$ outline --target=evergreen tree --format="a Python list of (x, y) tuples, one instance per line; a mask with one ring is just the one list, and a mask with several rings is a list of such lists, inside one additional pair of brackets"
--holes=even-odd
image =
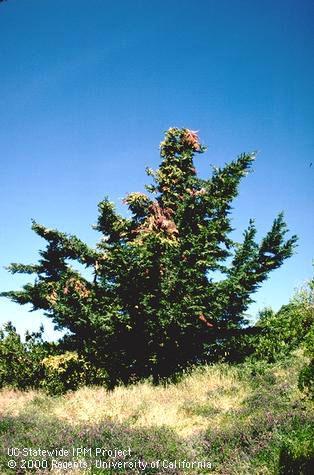
[[(245, 313), (254, 293), (272, 270), (277, 268), (292, 254), (297, 238), (284, 239), (288, 230), (281, 213), (274, 221), (271, 229), (258, 245), (255, 241), (256, 230), (253, 220), (249, 224), (241, 244), (231, 240), (230, 214), (232, 201), (237, 195), (240, 181), (248, 172), (254, 159), (254, 154), (244, 154), (222, 168), (215, 168), (211, 177), (207, 181), (197, 177), (193, 162), (193, 155), (206, 151), (195, 132), (188, 129), (169, 128), (160, 146), (161, 164), (157, 172), (147, 168), (147, 174), (153, 177), (153, 185), (146, 186), (148, 194), (137, 192), (129, 194), (124, 201), (133, 215), (130, 219), (117, 215), (113, 204), (107, 198), (99, 203), (99, 216), (96, 228), (103, 236), (96, 249), (91, 249), (74, 235), (68, 235), (33, 222), (33, 230), (48, 242), (46, 249), (40, 252), (41, 258), (36, 265), (11, 264), (9, 271), (36, 274), (35, 282), (25, 285), (22, 290), (1, 293), (19, 304), (31, 303), (34, 309), (44, 309), (59, 329), (69, 329), (68, 345), (72, 345), (97, 365), (107, 369), (113, 385), (117, 380), (127, 381), (131, 378), (152, 375), (157, 379), (191, 363), (211, 360), (214, 347), (223, 349), (228, 338), (241, 334), (245, 325)], [(69, 264), (72, 259), (93, 270), (93, 281), (87, 280)], [(211, 276), (217, 270), (225, 277), (217, 283)]]

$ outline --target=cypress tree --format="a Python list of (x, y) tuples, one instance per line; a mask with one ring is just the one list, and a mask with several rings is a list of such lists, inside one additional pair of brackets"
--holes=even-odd
[[(112, 383), (152, 375), (156, 380), (192, 363), (211, 361), (215, 347), (223, 351), (228, 338), (240, 336), (245, 329), (245, 312), (252, 301), (252, 296), (273, 269), (280, 267), (284, 260), (292, 255), (297, 240), (296, 236), (286, 239), (287, 227), (281, 213), (274, 221), (270, 230), (259, 244), (255, 241), (256, 227), (251, 219), (240, 244), (231, 239), (231, 203), (237, 195), (240, 181), (248, 173), (255, 158), (254, 154), (243, 154), (222, 168), (215, 168), (210, 178), (206, 180), (197, 177), (192, 157), (205, 151), (196, 132), (187, 129), (169, 128), (160, 146), (161, 164), (157, 172), (147, 168), (147, 174), (153, 178), (153, 184), (146, 187), (148, 193), (135, 192), (127, 195), (124, 201), (131, 213), (131, 218), (121, 217), (107, 197), (98, 204), (99, 215), (96, 228), (103, 236), (96, 248), (92, 249), (75, 236), (66, 234), (33, 222), (32, 229), (48, 242), (46, 249), (40, 252), (39, 262), (33, 265), (11, 264), (8, 269), (13, 273), (17, 272), (35, 274), (35, 281), (24, 286), (22, 290), (1, 293), (19, 304), (31, 303), (34, 310), (43, 309), (59, 329), (70, 331), (66, 341), (96, 365), (105, 368)], [(93, 279), (88, 280), (70, 265), (70, 261), (76, 261), (92, 270)], [(216, 282), (212, 276), (218, 271), (224, 277)]]

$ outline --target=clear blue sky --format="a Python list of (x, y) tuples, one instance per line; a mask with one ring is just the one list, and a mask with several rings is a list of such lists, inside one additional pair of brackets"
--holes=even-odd
[[(313, 96), (314, 71), (313, 38), (314, 5), (313, 1), (279, 0), (250, 1), (232, 0), (200, 0), (196, 2), (181, 0), (128, 0), (112, 2), (105, 0), (10, 0), (0, 4), (0, 148), (1, 250), (0, 289), (5, 290), (19, 287), (28, 280), (27, 276), (12, 277), (2, 268), (11, 262), (36, 263), (38, 250), (45, 244), (30, 229), (31, 217), (45, 225), (76, 234), (92, 245), (100, 237), (90, 227), (96, 220), (98, 203), (106, 194), (122, 208), (121, 199), (128, 191), (142, 191), (147, 178), (144, 172), (145, 166), (157, 167), (159, 161), (158, 146), (164, 131), (171, 125), (199, 130), (201, 138), (208, 146), (208, 152), (196, 160), (201, 176), (210, 175), (210, 164), (221, 166), (243, 151), (260, 150), (253, 172), (242, 183), (239, 197), (234, 204), (234, 237), (239, 238), (249, 219), (255, 217), (260, 239), (268, 229), (275, 215), (283, 209), (291, 232), (299, 234), (299, 246), (296, 254), (272, 275), (256, 296), (256, 303), (249, 309), (253, 316), (261, 306), (270, 305), (277, 309), (288, 301), (295, 288), (313, 275), (313, 187), (314, 177), (313, 138), (314, 109)], [(19, 330), (36, 329), (44, 319), (40, 312), (28, 313), (28, 309), (0, 299), (0, 323), (11, 319)], [(47, 337), (53, 337), (52, 324), (47, 324)]]

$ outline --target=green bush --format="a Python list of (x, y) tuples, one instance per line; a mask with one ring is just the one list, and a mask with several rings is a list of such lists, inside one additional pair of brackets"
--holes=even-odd
[(253, 359), (264, 360), (270, 362), (274, 362), (279, 359), (288, 356), (293, 350), (306, 345), (311, 345), (310, 340), (314, 338), (309, 336), (312, 330), (314, 321), (314, 304), (313, 280), (292, 298), (289, 304), (282, 306), (280, 310), (276, 312), (268, 308), (260, 312), (260, 317), (256, 324), (257, 335), (251, 338), (251, 342), (253, 351)]
[(87, 384), (101, 384), (106, 383), (106, 373), (98, 369), (94, 369), (91, 365), (82, 358), (80, 358), (76, 352), (68, 351), (62, 354), (49, 356), (42, 360), (42, 364), (44, 368), (44, 376), (40, 384), (40, 386), (52, 395), (58, 395), (70, 390), (75, 390)]
[(69, 390), (74, 390), (84, 385), (101, 384), (107, 384), (107, 374), (104, 370), (94, 367), (75, 352), (66, 351), (62, 345), (43, 341), (43, 327), (36, 333), (26, 333), (24, 343), (14, 327), (10, 322), (4, 325), (0, 331), (0, 388), (5, 387), (9, 387), (17, 389), (43, 389), (49, 393), (54, 395), (63, 393)]
[(51, 349), (49, 344), (44, 342), (42, 338), (43, 328), (37, 333), (26, 333), (25, 338), (25, 342), (22, 342), (20, 336), (16, 331), (15, 327), (8, 321), (0, 330), (0, 387), (8, 386), (9, 387), (22, 389), (38, 387), (43, 377), (44, 369), (41, 363), (42, 359), (46, 356)]
[(301, 370), (299, 378), (299, 388), (306, 393), (310, 397), (314, 400), (314, 326), (306, 337), (304, 342), (305, 354), (307, 356), (310, 358), (309, 364), (307, 365)]
[(281, 448), (279, 462), (279, 475), (309, 475), (313, 473), (314, 459), (314, 428), (306, 424), (301, 429), (301, 427), (289, 433)]

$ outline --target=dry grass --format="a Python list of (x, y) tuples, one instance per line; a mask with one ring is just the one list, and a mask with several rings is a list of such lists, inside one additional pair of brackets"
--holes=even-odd
[(34, 398), (38, 396), (38, 391), (27, 391), (27, 392), (5, 388), (0, 390), (0, 417), (6, 415), (18, 416), (28, 405)]
[[(39, 391), (20, 392), (7, 389), (0, 391), (0, 447), (123, 447), (131, 447), (134, 460), (210, 460), (213, 464), (213, 473), (220, 475), (274, 475), (278, 473), (280, 455), (285, 443), (291, 453), (303, 454), (305, 463), (311, 463), (314, 414), (312, 404), (298, 389), (297, 383), (300, 370), (304, 363), (302, 353), (293, 355), (289, 360), (270, 365), (261, 363), (232, 366), (221, 364), (199, 368), (184, 376), (179, 383), (155, 386), (148, 381), (108, 391), (101, 387), (85, 388), (56, 398)], [(68, 473), (76, 474), (95, 473), (103, 475), (113, 475), (114, 471), (101, 469), (94, 471), (73, 471)], [(0, 450), (0, 467), (6, 467), (8, 457), (5, 452)], [(194, 470), (171, 472), (186, 475), (204, 474), (202, 470)], [(53, 469), (49, 472), (57, 475), (63, 472)], [(5, 471), (0, 473), (13, 475), (13, 471)], [(171, 474), (167, 469), (157, 472)]]
[(244, 400), (249, 396), (250, 390), (249, 385), (239, 379), (238, 373), (232, 368), (221, 365), (206, 367), (187, 376), (180, 383), (161, 386), (154, 386), (148, 382), (139, 383), (128, 387), (117, 387), (112, 392), (100, 387), (84, 388), (56, 399), (50, 406), (47, 395), (38, 396), (38, 392), (31, 392), (23, 393), (6, 390), (0, 391), (0, 406), (5, 413), (17, 415), (28, 404), (35, 398), (42, 397), (49, 406), (49, 412), (58, 419), (66, 421), (71, 424), (85, 423), (90, 424), (98, 423), (105, 419), (120, 423), (127, 423), (129, 427), (135, 428), (144, 427), (167, 427), (173, 430), (179, 435), (185, 437), (193, 434), (200, 433), (208, 428), (209, 418), (212, 427), (219, 427), (225, 414), (238, 410)]

